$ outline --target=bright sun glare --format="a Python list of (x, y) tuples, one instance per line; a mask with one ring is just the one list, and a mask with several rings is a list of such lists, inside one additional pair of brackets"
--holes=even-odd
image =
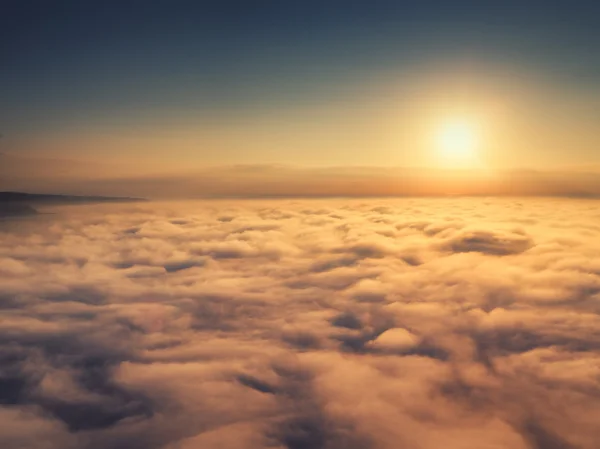
[(468, 166), (475, 165), (477, 161), (477, 153), (479, 145), (479, 136), (478, 131), (472, 122), (462, 119), (454, 119), (443, 123), (438, 130), (436, 136), (436, 144), (443, 163), (446, 164), (460, 166)]

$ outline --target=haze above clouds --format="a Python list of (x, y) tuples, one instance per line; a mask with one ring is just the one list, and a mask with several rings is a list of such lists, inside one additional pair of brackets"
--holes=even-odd
[(0, 440), (3, 448), (60, 449), (78, 448), (255, 449), (268, 447), (293, 449), (436, 448), (595, 449), (600, 438), (600, 256), (600, 205), (595, 201), (556, 199), (464, 199), (216, 201), (87, 206), (51, 208), (35, 219), (0, 221)]
[(0, 154), (0, 190), (38, 193), (144, 197), (158, 199), (230, 198), (344, 197), (429, 196), (466, 195), (600, 197), (600, 172), (596, 166), (567, 167), (563, 170), (546, 171), (525, 169), (513, 170), (438, 169), (411, 167), (372, 167), (350, 166), (328, 167), (307, 167), (279, 164), (241, 164), (226, 166), (196, 166), (190, 163), (188, 168), (141, 160), (137, 163), (122, 161), (105, 162), (20, 156), (10, 153)]

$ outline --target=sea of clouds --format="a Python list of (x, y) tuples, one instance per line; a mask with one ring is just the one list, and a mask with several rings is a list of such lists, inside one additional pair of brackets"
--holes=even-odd
[(49, 209), (36, 218), (0, 221), (0, 446), (4, 449), (261, 449), (598, 449), (600, 442), (600, 203), (592, 200), (447, 198), (443, 199), (226, 201), (76, 206)]

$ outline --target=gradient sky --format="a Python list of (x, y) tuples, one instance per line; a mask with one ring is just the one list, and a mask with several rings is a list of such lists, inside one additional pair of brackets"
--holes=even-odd
[(593, 1), (306, 1), (46, 1), (4, 0), (0, 30), (0, 123), (4, 137), (0, 151), (25, 155), (47, 155), (96, 160), (157, 160), (183, 167), (223, 164), (290, 164), (310, 166), (437, 166), (431, 140), (437, 126), (450, 116), (467, 116), (481, 128), (481, 156), (493, 168), (549, 168), (600, 164), (600, 27), (600, 5)]

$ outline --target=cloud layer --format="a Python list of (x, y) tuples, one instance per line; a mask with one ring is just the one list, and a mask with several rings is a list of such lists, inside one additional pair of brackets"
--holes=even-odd
[(408, 199), (402, 200), (218, 201), (58, 207), (37, 218), (0, 222), (0, 440), (3, 448), (62, 449), (76, 448), (253, 449), (263, 448), (314, 449), (435, 449), (439, 448), (596, 449), (600, 436), (600, 205), (595, 201), (539, 199)]

